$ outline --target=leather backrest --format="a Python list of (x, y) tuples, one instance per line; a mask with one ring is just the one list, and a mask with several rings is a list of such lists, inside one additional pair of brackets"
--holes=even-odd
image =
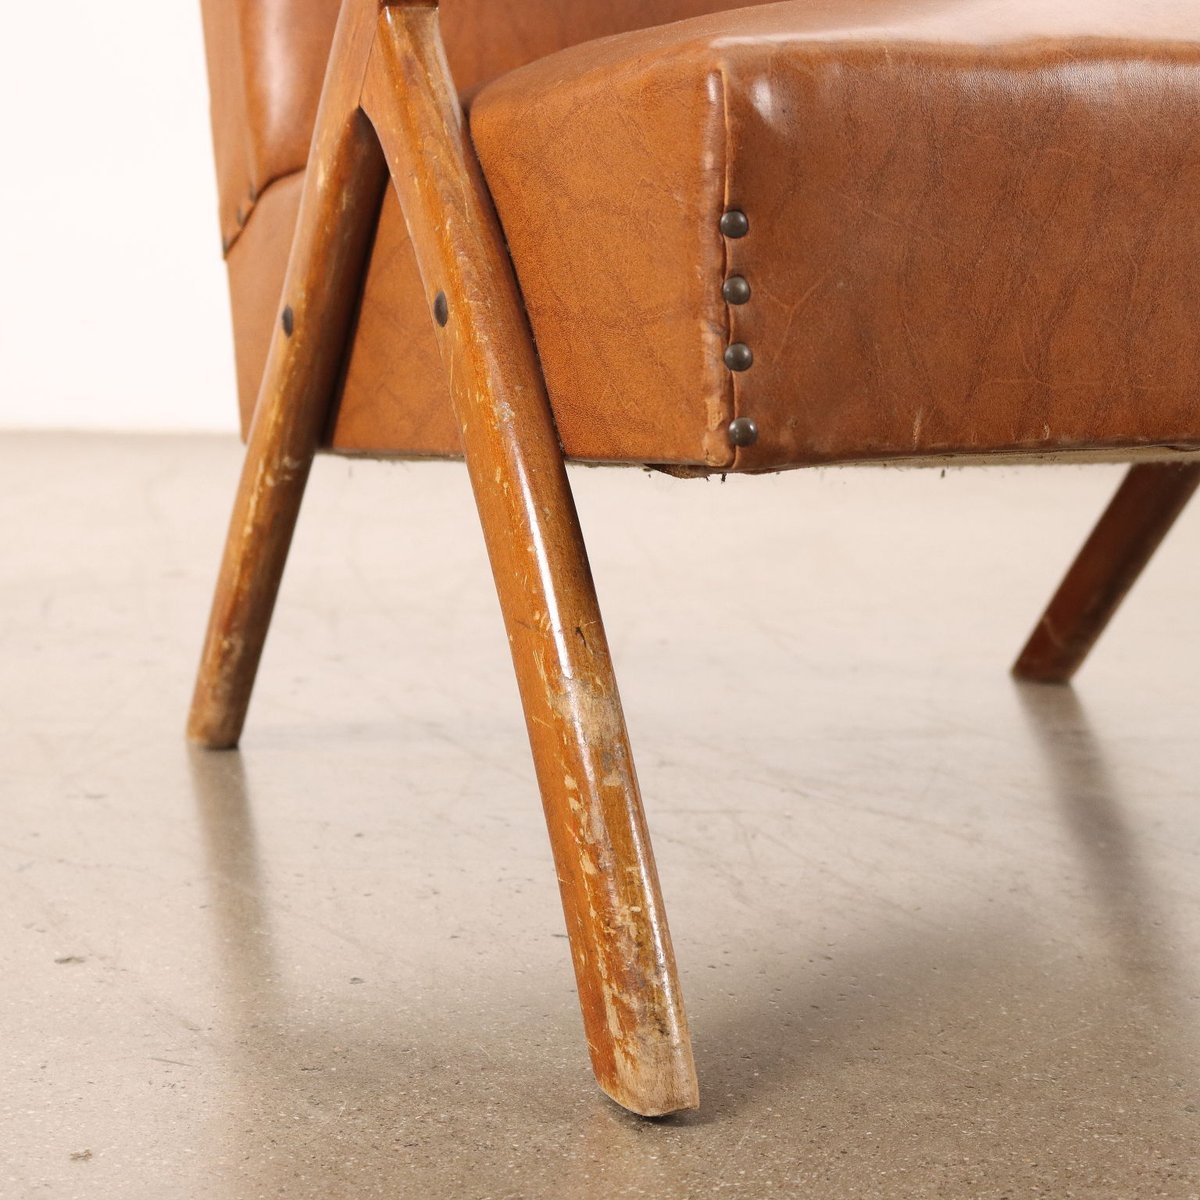
[[(227, 249), (245, 223), (258, 198), (272, 181), (304, 168), (340, 0), (201, 0), (211, 93), (211, 111), (219, 188), (222, 235)], [(442, 29), (457, 86), (466, 92), (503, 73), (571, 45), (612, 34), (759, 3), (767, 0), (442, 0)]]

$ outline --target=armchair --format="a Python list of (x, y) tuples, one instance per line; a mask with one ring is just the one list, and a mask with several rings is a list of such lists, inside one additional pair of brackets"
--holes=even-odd
[(684, 1008), (617, 687), (564, 463), (648, 464), (683, 476), (860, 462), (1119, 460), (1136, 464), (1036, 629), (1015, 671), (1049, 683), (1069, 679), (1200, 480), (1200, 221), (1200, 24), (1188, 3), (796, 0), (731, 9), (719, 0), (444, 0), (286, 0), (204, 0), (224, 243), (231, 280), (246, 453), (189, 720), (190, 738), (214, 749), (237, 745), (311, 461), (316, 453), (463, 457), (470, 475), (507, 629), (555, 858), (591, 1061), (601, 1087), (621, 1105), (648, 1116), (696, 1106), (698, 1093)]

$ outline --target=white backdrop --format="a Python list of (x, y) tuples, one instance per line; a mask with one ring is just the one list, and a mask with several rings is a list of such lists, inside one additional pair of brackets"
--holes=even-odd
[(5, 4), (0, 49), (0, 428), (234, 429), (236, 407), (231, 337), (219, 238), (198, 0), (122, 0), (114, 5), (39, 2)]

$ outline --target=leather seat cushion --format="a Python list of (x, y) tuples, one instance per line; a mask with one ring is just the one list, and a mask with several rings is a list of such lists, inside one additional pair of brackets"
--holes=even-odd
[[(1194, 448), (1200, 440), (1200, 17), (1192, 0), (1098, 0), (1050, 5), (1041, 0), (792, 0), (612, 37), (552, 55), (486, 85), (471, 104), (471, 128), (517, 267), (565, 447), (574, 458), (699, 464), (711, 469), (762, 470), (813, 463), (969, 454), (1039, 455), (1085, 449)], [(757, 443), (734, 450), (727, 427), (739, 415), (757, 423)], [(746, 237), (723, 237), (718, 220), (732, 208), (749, 217)], [(724, 366), (729, 343), (750, 346), (754, 364), (739, 373)], [(747, 304), (726, 303), (722, 282), (743, 275), (752, 290)]]

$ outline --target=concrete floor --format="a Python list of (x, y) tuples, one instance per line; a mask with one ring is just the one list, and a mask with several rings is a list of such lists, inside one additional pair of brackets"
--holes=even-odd
[(1119, 475), (1113, 468), (821, 472), (718, 484), (585, 469), (573, 474), (625, 697), (692, 1022), (704, 1099), (699, 1113), (654, 1123), (618, 1111), (590, 1083), (550, 860), (503, 635), (461, 466), (320, 462), (315, 472), (241, 754), (189, 754), (180, 733), (240, 452), (232, 440), (11, 435), (1, 439), (0, 906), (0, 1196), (555, 1199), (591, 1197), (1195, 1197), (1200, 1195), (1200, 611), (1200, 511), (1186, 515), (1073, 690), (1018, 688), (1005, 668)]

